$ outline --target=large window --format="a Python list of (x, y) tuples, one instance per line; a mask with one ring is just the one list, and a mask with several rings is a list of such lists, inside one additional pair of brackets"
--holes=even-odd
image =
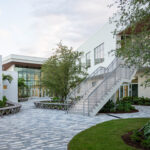
[(94, 49), (94, 59), (95, 65), (100, 63), (104, 62), (104, 43), (101, 44)]
[(86, 67), (90, 67), (91, 66), (90, 53), (89, 51), (87, 54), (86, 52)]
[(30, 96), (30, 90), (33, 89), (39, 89), (40, 91), (41, 87), (41, 70), (36, 68), (27, 68), (20, 66), (16, 66), (15, 69), (18, 73), (18, 77), (21, 78), (23, 78), (25, 81), (25, 83), (27, 87), (25, 87), (22, 89), (20, 89), (20, 95), (18, 96)]

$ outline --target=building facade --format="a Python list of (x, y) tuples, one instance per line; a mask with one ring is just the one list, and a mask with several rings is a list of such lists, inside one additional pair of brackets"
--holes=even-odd
[[(81, 63), (86, 64), (87, 68), (88, 66), (87, 72), (90, 74), (96, 70), (97, 68), (102, 67), (107, 68), (115, 58), (115, 56), (113, 52), (119, 45), (117, 43), (118, 40), (122, 40), (122, 39), (121, 35), (113, 35), (113, 30), (114, 32), (115, 26), (112, 24), (106, 23), (98, 32), (91, 37), (76, 50), (84, 52), (83, 56), (81, 58)], [(120, 87), (116, 93), (116, 98), (121, 98), (127, 96), (133, 96), (138, 97), (136, 96), (142, 97), (142, 96), (150, 98), (150, 89), (149, 87), (145, 88), (144, 86), (141, 86), (146, 77), (141, 77), (141, 75), (143, 71), (142, 70), (138, 70), (132, 80), (131, 83), (123, 83)]]
[(19, 97), (30, 97), (37, 96), (37, 97), (46, 95), (46, 92), (44, 88), (42, 88), (41, 83), (41, 67), (43, 63), (47, 60), (46, 58), (34, 57), (27, 56), (15, 55), (14, 56), (13, 54), (8, 56), (3, 59), (3, 70), (8, 71), (16, 71), (18, 74), (18, 79), (24, 79), (25, 85), (27, 86), (20, 88), (19, 89)]

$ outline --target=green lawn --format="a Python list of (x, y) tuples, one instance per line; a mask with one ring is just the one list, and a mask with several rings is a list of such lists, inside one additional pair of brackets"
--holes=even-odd
[(121, 137), (123, 135), (129, 131), (134, 130), (132, 129), (137, 129), (144, 125), (150, 118), (135, 118), (133, 119), (124, 119), (114, 120), (102, 123), (92, 127), (78, 134), (72, 139), (68, 145), (68, 150), (135, 150), (136, 148), (131, 147), (125, 144)]

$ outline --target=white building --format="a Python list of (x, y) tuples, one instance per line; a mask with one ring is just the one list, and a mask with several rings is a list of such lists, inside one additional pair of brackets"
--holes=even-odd
[(141, 97), (146, 97), (150, 98), (150, 87), (145, 88), (144, 86), (141, 86), (142, 82), (144, 81), (146, 77), (141, 77), (142, 69), (138, 70), (132, 66), (132, 68), (122, 67), (119, 65), (123, 62), (121, 60), (115, 57), (111, 51), (116, 49), (119, 45), (117, 44), (117, 40), (121, 40), (122, 38), (120, 34), (114, 36), (113, 33), (115, 26), (112, 24), (107, 23), (95, 34), (91, 37), (76, 50), (81, 51), (79, 52), (85, 52), (81, 59), (81, 63), (86, 64), (88, 68), (89, 77), (74, 90), (72, 92), (69, 97), (80, 97), (80, 101), (77, 102), (70, 110), (71, 112), (80, 113), (84, 113), (90, 115), (95, 115), (107, 102), (110, 99), (116, 100), (117, 99), (128, 96)]
[(116, 36), (114, 37), (112, 33), (114, 30), (114, 25), (108, 23), (100, 29), (97, 33), (92, 36), (84, 43), (77, 49), (77, 51), (84, 52), (84, 54), (82, 58), (81, 57), (81, 62), (86, 64), (90, 66), (88, 69), (88, 73), (90, 74), (98, 68), (99, 66), (106, 67), (110, 64), (115, 57), (115, 56), (112, 55), (111, 50), (115, 50), (116, 48)]
[(19, 97), (35, 97), (46, 96), (46, 91), (41, 85), (41, 67), (43, 63), (47, 60), (47, 58), (35, 57), (19, 55), (17, 55), (12, 54), (8, 56), (3, 58), (3, 62), (2, 63), (4, 72), (5, 71), (12, 72), (12, 71), (17, 73), (18, 78), (23, 78), (25, 81), (26, 87), (20, 88), (19, 89)]

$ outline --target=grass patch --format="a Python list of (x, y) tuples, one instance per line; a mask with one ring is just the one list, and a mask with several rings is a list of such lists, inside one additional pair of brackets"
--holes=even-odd
[(136, 148), (130, 146), (124, 143), (124, 142), (121, 137), (123, 135), (126, 133), (135, 129), (141, 128), (150, 118), (134, 118), (130, 119), (124, 119), (114, 120), (102, 123), (92, 127), (78, 134), (72, 139), (68, 145), (68, 150), (135, 150)]

